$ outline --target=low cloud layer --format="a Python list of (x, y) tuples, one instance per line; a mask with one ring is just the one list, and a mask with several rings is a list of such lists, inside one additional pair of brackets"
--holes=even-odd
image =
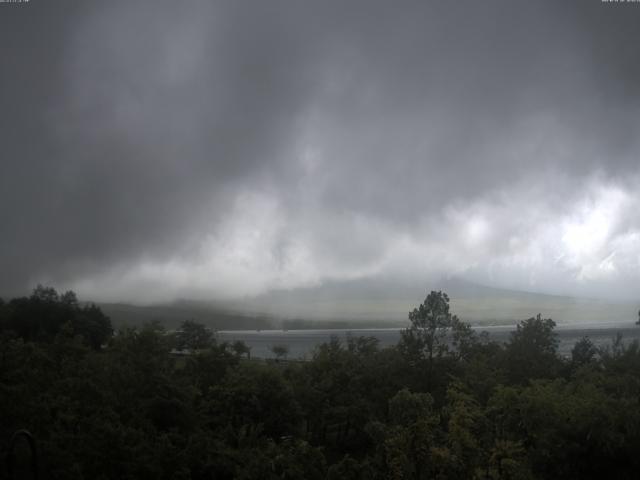
[(84, 296), (109, 300), (161, 301), (179, 297), (232, 298), (320, 284), (328, 280), (388, 277), (420, 280), (441, 275), (457, 275), (490, 285), (563, 294), (632, 298), (640, 277), (640, 114), (639, 5), (592, 2), (249, 2), (32, 2), (0, 5), (0, 137), (2, 141), (0, 292), (21, 292), (38, 281), (76, 289)]

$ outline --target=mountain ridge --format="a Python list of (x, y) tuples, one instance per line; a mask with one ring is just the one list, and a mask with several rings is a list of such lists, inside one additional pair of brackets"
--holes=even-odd
[(621, 302), (503, 289), (479, 284), (454, 277), (427, 282), (426, 289), (414, 284), (377, 279), (330, 281), (319, 286), (288, 290), (275, 290), (254, 297), (230, 301), (215, 301), (180, 299), (168, 303), (139, 306), (123, 303), (98, 303), (116, 326), (131, 324), (135, 325), (155, 320), (170, 328), (176, 328), (183, 320), (192, 319), (206, 324), (216, 329), (321, 328), (374, 328), (382, 326), (400, 327), (406, 324), (408, 312), (420, 304), (431, 290), (442, 290), (451, 298), (451, 311), (463, 320), (473, 324), (488, 325), (512, 324), (540, 313), (547, 318), (553, 318), (558, 323), (587, 323), (635, 321), (637, 313), (636, 305), (630, 302)]

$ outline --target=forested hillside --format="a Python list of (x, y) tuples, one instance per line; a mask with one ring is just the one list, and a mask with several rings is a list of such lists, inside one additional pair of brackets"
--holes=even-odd
[[(626, 344), (619, 338), (606, 349), (596, 349), (586, 337), (575, 345), (570, 360), (557, 355), (554, 322), (539, 315), (522, 321), (505, 345), (490, 342), (452, 314), (446, 293), (432, 292), (412, 313), (398, 345), (380, 349), (375, 338), (351, 338), (344, 344), (336, 339), (317, 348), (309, 362), (252, 359), (245, 345), (218, 343), (213, 332), (194, 322), (185, 322), (179, 332), (169, 335), (158, 323), (119, 329), (113, 335), (109, 321), (96, 306), (81, 306), (74, 295), (40, 287), (31, 296), (0, 303), (0, 450), (5, 458), (13, 432), (26, 428), (36, 440), (41, 478), (70, 479), (615, 479), (637, 478), (640, 464), (640, 348), (637, 342)], [(17, 443), (13, 458), (15, 478), (30, 478), (30, 459), (23, 443)]]

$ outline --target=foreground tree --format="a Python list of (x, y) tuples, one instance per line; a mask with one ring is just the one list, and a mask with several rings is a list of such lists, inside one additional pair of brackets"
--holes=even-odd
[(106, 344), (113, 334), (113, 329), (109, 318), (102, 312), (100, 308), (92, 304), (87, 306), (77, 309), (72, 321), (73, 332), (77, 335), (81, 335), (87, 344), (95, 349), (99, 349)]
[(277, 360), (284, 359), (286, 360), (287, 357), (289, 352), (289, 347), (286, 345), (273, 345), (270, 349), (274, 355), (275, 355)]
[(519, 323), (515, 332), (511, 332), (511, 337), (506, 349), (506, 366), (510, 380), (515, 383), (526, 383), (531, 379), (552, 377), (558, 372), (560, 365), (560, 360), (557, 355), (558, 340), (554, 330), (556, 323), (551, 319), (543, 319), (539, 313), (535, 318), (530, 318)]
[(14, 298), (0, 310), (0, 329), (9, 331), (26, 341), (50, 341), (58, 335), (82, 337), (85, 343), (95, 349), (99, 349), (109, 341), (113, 334), (111, 322), (98, 306), (91, 304), (81, 306), (74, 292), (70, 290), (60, 295), (54, 288), (38, 285), (29, 297)]
[(231, 347), (236, 354), (236, 355), (241, 356), (246, 355), (248, 360), (252, 359), (251, 358), (251, 347), (248, 346), (245, 342), (240, 340), (236, 340), (232, 345)]
[(188, 350), (192, 351), (206, 349), (212, 346), (215, 340), (214, 333), (204, 325), (193, 320), (186, 320), (182, 322), (180, 329), (176, 332), (175, 337), (176, 344), (175, 345), (178, 350)]
[(439, 291), (431, 291), (421, 305), (409, 313), (410, 326), (401, 332), (401, 346), (412, 356), (428, 359), (430, 363), (434, 357), (442, 355), (447, 349), (446, 337), (448, 332), (451, 328), (453, 317), (450, 311), (448, 294)]
[(598, 353), (598, 349), (589, 338), (588, 336), (585, 336), (577, 342), (576, 342), (571, 352), (572, 361), (574, 365), (579, 366), (587, 364), (593, 361), (596, 357)]

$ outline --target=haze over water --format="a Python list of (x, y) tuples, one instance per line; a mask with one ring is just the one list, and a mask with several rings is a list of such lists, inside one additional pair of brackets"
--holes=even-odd
[[(232, 342), (238, 340), (244, 341), (251, 349), (252, 356), (262, 358), (270, 358), (275, 357), (270, 348), (277, 345), (287, 346), (289, 350), (288, 359), (310, 358), (314, 348), (323, 343), (329, 342), (332, 337), (336, 337), (344, 344), (349, 337), (367, 336), (378, 338), (381, 347), (396, 345), (400, 337), (400, 329), (392, 328), (384, 329), (350, 329), (298, 330), (222, 331), (217, 334), (220, 341)], [(586, 336), (597, 346), (601, 348), (611, 344), (618, 334), (623, 335), (623, 341), (628, 343), (634, 340), (640, 340), (640, 328), (632, 323), (611, 323), (592, 325), (562, 325), (556, 328), (559, 342), (558, 351), (561, 355), (570, 357), (571, 350), (577, 341)], [(474, 327), (475, 332), (487, 331), (490, 340), (502, 343), (508, 342), (511, 333), (516, 329), (512, 326), (493, 326), (489, 327)]]

